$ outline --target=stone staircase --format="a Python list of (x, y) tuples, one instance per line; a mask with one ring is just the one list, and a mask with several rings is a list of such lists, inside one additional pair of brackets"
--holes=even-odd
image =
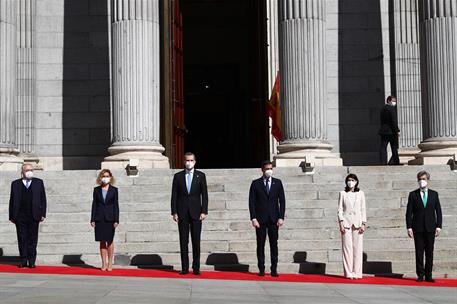
[[(275, 176), (282, 179), (286, 190), (286, 215), (285, 226), (280, 230), (278, 271), (285, 273), (319, 273), (342, 274), (341, 241), (337, 224), (337, 203), (338, 193), (344, 186), (344, 178), (348, 172), (357, 174), (361, 182), (359, 187), (366, 192), (368, 225), (364, 241), (365, 262), (364, 267), (365, 273), (394, 275), (399, 274), (414, 275), (414, 242), (407, 237), (404, 216), (408, 193), (417, 187), (415, 174), (424, 167), (414, 166), (392, 167), (333, 167), (317, 168), (314, 175), (305, 175), (300, 168), (275, 168)], [(126, 176), (124, 171), (115, 171), (116, 184), (120, 189), (120, 222), (115, 239), (116, 264), (143, 268), (180, 269), (179, 247), (177, 225), (171, 220), (170, 211), (171, 182), (174, 170), (155, 169), (140, 172), (140, 176), (134, 178)], [(79, 171), (37, 171), (36, 176), (44, 179), (48, 198), (48, 213), (46, 221), (40, 227), (38, 264), (71, 264), (99, 265), (98, 245), (94, 240), (93, 230), (89, 223), (93, 187), (97, 172), (93, 170)], [(210, 198), (208, 219), (204, 222), (202, 234), (202, 269), (244, 270), (257, 271), (255, 233), (250, 225), (248, 207), (248, 192), (251, 180), (260, 176), (260, 169), (212, 169), (206, 171)], [(448, 166), (425, 167), (432, 175), (431, 188), (439, 191), (443, 212), (443, 230), (435, 245), (435, 275), (457, 277), (457, 174), (449, 170)], [(11, 179), (18, 178), (18, 173), (0, 172), (0, 255), (0, 262), (12, 262), (17, 254), (17, 245), (14, 225), (8, 222), (8, 204)], [(265, 256), (269, 259), (268, 243)]]

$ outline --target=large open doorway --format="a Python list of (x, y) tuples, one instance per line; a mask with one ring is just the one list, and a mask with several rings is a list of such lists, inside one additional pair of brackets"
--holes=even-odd
[[(179, 5), (182, 16), (183, 58), (182, 77), (183, 81), (184, 115), (184, 131), (184, 150), (194, 152), (197, 156), (200, 168), (233, 168), (258, 167), (261, 161), (268, 157), (268, 120), (264, 110), (267, 97), (266, 17), (264, 0), (180, 0)], [(179, 116), (175, 125), (180, 125), (181, 116)], [(182, 115), (182, 111), (175, 111), (178, 115)], [(174, 167), (179, 167), (180, 163), (175, 163)]]

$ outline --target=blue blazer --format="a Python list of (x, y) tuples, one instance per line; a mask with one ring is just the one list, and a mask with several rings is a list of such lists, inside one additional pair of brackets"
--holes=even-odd
[[(46, 213), (47, 203), (45, 191), (44, 184), (42, 180), (38, 178), (33, 178), (30, 186), (32, 190), (32, 213), (33, 219), (40, 222), (42, 217), (46, 217)], [(18, 216), (20, 208), (22, 197), (22, 189), (23, 185), (22, 178), (16, 180), (11, 183), (11, 188), (9, 206), (9, 220), (15, 222)]]
[(266, 189), (263, 176), (261, 178), (254, 180), (251, 184), (249, 195), (249, 207), (251, 220), (255, 218), (261, 224), (266, 224), (269, 220), (276, 223), (278, 219), (284, 219), (285, 213), (285, 198), (284, 189), (281, 180), (272, 177), (272, 178), (269, 194)]
[(102, 191), (102, 187), (100, 186), (95, 187), (93, 193), (93, 197), (91, 217), (91, 222), (103, 221), (114, 222), (119, 223), (119, 215), (118, 192), (118, 188), (110, 185), (105, 200), (103, 198)]

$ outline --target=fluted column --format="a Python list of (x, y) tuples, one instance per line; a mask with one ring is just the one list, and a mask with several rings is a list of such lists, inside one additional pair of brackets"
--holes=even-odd
[(420, 5), (420, 30), (421, 64), (422, 93), (423, 103), (424, 141), (418, 146), (421, 150), (417, 157), (418, 162), (424, 164), (445, 164), (457, 151), (457, 26), (457, 0), (421, 0)]
[(394, 22), (395, 77), (394, 78), (398, 103), (397, 107), (398, 113), (398, 121), (401, 134), (399, 141), (399, 151), (401, 163), (406, 163), (413, 158), (419, 152), (418, 145), (422, 139), (422, 119), (420, 65), (419, 35), (418, 20), (418, 0), (395, 0), (393, 8)]
[(36, 157), (33, 156), (35, 149), (35, 126), (36, 104), (36, 52), (35, 39), (36, 17), (36, 0), (17, 0), (18, 12), (17, 33), (18, 31), (17, 46), (17, 99), (17, 126), (16, 130), (17, 138), (17, 145), (21, 156), (29, 160)]
[(112, 105), (113, 144), (108, 150), (111, 156), (106, 158), (102, 166), (107, 167), (124, 167), (129, 159), (139, 159), (141, 168), (169, 168), (168, 159), (162, 155), (164, 149), (160, 142), (160, 43), (159, 20), (159, 0), (111, 0), (111, 12), (112, 24), (111, 28), (112, 42)]
[(16, 121), (15, 117), (16, 111), (16, 17), (17, 11), (16, 0), (0, 0), (0, 170), (12, 170), (16, 169), (21, 161), (16, 156), (18, 152), (16, 148)]
[(280, 91), (282, 110), (283, 132), (284, 140), (278, 147), (279, 153), (275, 158), (276, 166), (297, 166), (304, 158), (318, 165), (341, 165), (341, 160), (339, 156), (330, 152), (333, 147), (327, 140), (327, 123), (326, 114), (327, 110), (326, 91), (326, 14), (325, 1), (317, 0), (279, 0), (279, 59), (281, 84)]

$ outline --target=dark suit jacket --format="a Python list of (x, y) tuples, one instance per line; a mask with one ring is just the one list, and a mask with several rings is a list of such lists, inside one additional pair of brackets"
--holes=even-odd
[(397, 112), (396, 107), (388, 105), (386, 105), (381, 109), (380, 116), (381, 126), (379, 131), (379, 135), (395, 135), (400, 132), (398, 125)]
[(198, 220), (201, 214), (208, 214), (208, 197), (206, 177), (204, 173), (194, 169), (194, 171), (190, 193), (188, 193), (186, 185), (186, 171), (184, 170), (179, 172), (174, 175), (172, 187), (171, 206), (171, 214), (178, 214), (178, 218), (184, 218), (188, 213), (193, 220)]
[(266, 190), (263, 177), (252, 181), (249, 194), (249, 207), (251, 220), (255, 218), (261, 224), (266, 224), (269, 220), (276, 223), (279, 218), (284, 219), (285, 213), (285, 198), (284, 189), (281, 180), (274, 178), (272, 178), (269, 194)]
[[(40, 222), (42, 217), (46, 217), (46, 211), (47, 203), (45, 190), (43, 181), (38, 178), (33, 178), (30, 186), (32, 190), (32, 213), (33, 219)], [(17, 179), (11, 183), (11, 188), (9, 206), (9, 220), (15, 222), (17, 218), (19, 213), (22, 196), (22, 190), (23, 184), (22, 179)]]
[(114, 222), (119, 223), (119, 215), (118, 192), (118, 188), (110, 185), (107, 193), (105, 202), (103, 199), (102, 190), (101, 186), (95, 187), (93, 193), (93, 199), (91, 217), (91, 222), (104, 221)]
[(428, 189), (428, 194), (426, 207), (424, 207), (419, 188), (414, 191), (410, 192), (408, 199), (406, 214), (406, 224), (408, 229), (412, 228), (416, 232), (434, 232), (438, 228), (442, 228), (442, 215), (438, 192)]

